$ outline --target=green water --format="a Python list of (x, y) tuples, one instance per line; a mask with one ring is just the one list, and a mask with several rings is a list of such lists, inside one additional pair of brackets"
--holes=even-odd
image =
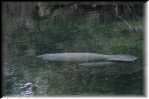
[(97, 73), (93, 74), (88, 71), (85, 70), (80, 72), (78, 67), (74, 65), (62, 64), (51, 64), (49, 65), (44, 65), (47, 67), (42, 67), (36, 68), (38, 67), (32, 67), (24, 69), (22, 72), (18, 73), (18, 75), (14, 75), (9, 78), (7, 78), (7, 84), (8, 84), (7, 88), (8, 95), (17, 95), (21, 92), (19, 92), (20, 88), (24, 84), (28, 82), (32, 82), (33, 84), (33, 92), (35, 96), (39, 96), (39, 95), (44, 96), (55, 95), (53, 96), (62, 95), (89, 95), (116, 95), (142, 95), (144, 94), (143, 85), (144, 85), (143, 80), (144, 82), (143, 75), (143, 71), (141, 70), (137, 72), (130, 74), (124, 74), (118, 75), (120, 74), (115, 75), (111, 74), (112, 75), (106, 75), (99, 73)]
[[(127, 27), (123, 23), (117, 22), (116, 23), (100, 25), (90, 25), (86, 24), (66, 25), (67, 26), (59, 25), (54, 25), (48, 24), (47, 26), (43, 25), (43, 30), (38, 30), (29, 31), (25, 29), (19, 29), (8, 35), (8, 47), (9, 51), (8, 53), (9, 59), (8, 63), (3, 67), (7, 69), (4, 74), (6, 85), (6, 95), (11, 96), (15, 96), (20, 94), (20, 88), (24, 83), (29, 82), (33, 82), (33, 96), (58, 96), (56, 95), (64, 96), (69, 95), (90, 96), (94, 96), (129, 95), (144, 95), (144, 67), (143, 62), (144, 58), (143, 53), (144, 48), (143, 44), (144, 40), (143, 36), (143, 32), (130, 32)], [(103, 68), (90, 68), (92, 69), (84, 68), (80, 68), (78, 64), (74, 63), (49, 62), (45, 62), (37, 58), (36, 56), (41, 54), (48, 53), (56, 53), (59, 52), (90, 52), (106, 54), (129, 54), (138, 57), (137, 61), (131, 64), (123, 64), (123, 73), (119, 72), (115, 74), (111, 72), (112, 73), (108, 75), (98, 72)], [(143, 27), (143, 23), (139, 21), (130, 21), (130, 25), (131, 24), (136, 27), (139, 26)], [(125, 66), (136, 66), (140, 68), (135, 70), (135, 69), (130, 71), (129, 68), (125, 68)], [(93, 72), (96, 71), (96, 73)]]

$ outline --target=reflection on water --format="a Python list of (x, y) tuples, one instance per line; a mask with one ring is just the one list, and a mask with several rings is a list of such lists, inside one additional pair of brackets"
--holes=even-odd
[(19, 88), (21, 89), (20, 93), (21, 91), (20, 95), (23, 96), (32, 96), (33, 92), (32, 91), (32, 83), (30, 82), (28, 82), (24, 84), (23, 87)]

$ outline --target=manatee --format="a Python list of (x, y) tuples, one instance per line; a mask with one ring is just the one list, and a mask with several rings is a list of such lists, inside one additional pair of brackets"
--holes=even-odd
[(63, 62), (70, 63), (70, 66), (74, 66), (72, 64), (76, 64), (77, 65), (74, 65), (79, 67), (78, 70), (80, 73), (88, 72), (88, 74), (96, 74), (107, 75), (111, 75), (130, 74), (141, 70), (142, 69), (143, 69), (142, 65), (140, 64), (136, 61), (138, 58), (134, 56), (130, 55), (119, 54), (115, 55), (107, 55), (95, 53), (85, 53), (82, 52), (78, 53), (59, 53), (43, 54), (36, 57), (43, 59), (45, 61)]
[(91, 67), (99, 66), (112, 65), (115, 63), (113, 62), (106, 62), (102, 61), (100, 62), (91, 62), (81, 63), (79, 64), (80, 66)]
[(129, 55), (107, 55), (95, 53), (83, 53), (79, 52), (81, 53), (58, 53), (44, 54), (37, 56), (37, 57), (42, 59), (46, 61), (54, 61), (69, 62), (83, 62), (98, 61), (104, 60), (107, 61), (118, 61), (131, 62), (136, 60), (137, 58), (137, 57)]

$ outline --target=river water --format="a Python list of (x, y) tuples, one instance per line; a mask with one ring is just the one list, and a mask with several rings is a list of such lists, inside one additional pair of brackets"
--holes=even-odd
[[(69, 96), (73, 95), (86, 96), (102, 96), (121, 95), (143, 95), (144, 93), (144, 74), (142, 65), (140, 62), (125, 64), (127, 63), (122, 63), (121, 65), (103, 66), (97, 67), (99, 66), (93, 67), (86, 67), (81, 66), (76, 63), (72, 63), (52, 62), (42, 62), (37, 59), (29, 62), (30, 58), (23, 61), (28, 61), (28, 63), (24, 63), (22, 60), (22, 63), (14, 65), (10, 65), (10, 67), (7, 63), (9, 70), (5, 71), (6, 83), (7, 84), (6, 88), (6, 92), (8, 96)], [(19, 66), (17, 65), (22, 65), (21, 64), (25, 66)]]

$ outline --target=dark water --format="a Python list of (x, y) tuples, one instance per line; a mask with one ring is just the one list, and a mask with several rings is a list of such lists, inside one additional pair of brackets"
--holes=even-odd
[[(8, 96), (22, 96), (22, 92), (27, 93), (28, 89), (22, 90), (22, 87), (27, 83), (31, 83), (32, 85), (31, 91), (33, 96), (64, 96), (69, 95), (91, 96), (108, 96), (115, 95), (113, 96), (122, 95), (129, 95), (133, 96), (135, 95), (139, 95), (143, 96), (145, 94), (144, 89), (144, 75), (143, 52), (143, 32), (128, 32), (127, 27), (116, 25), (97, 25), (96, 27), (88, 25), (82, 24), (84, 25), (78, 25), (66, 27), (67, 26), (59, 26), (49, 25), (47, 30), (41, 31), (30, 32), (27, 30), (17, 30), (13, 33), (9, 35), (8, 40), (8, 62), (3, 64), (3, 70), (5, 86), (4, 85), (5, 95)], [(127, 54), (137, 56), (138, 60), (132, 63), (123, 63), (115, 64), (110, 66), (94, 67), (82, 67), (76, 63), (49, 62), (42, 61), (36, 57), (41, 54), (50, 53), (56, 53), (59, 52), (92, 52), (104, 54)]]
[[(9, 72), (13, 73), (6, 76), (7, 84), (7, 89), (6, 91), (7, 95), (14, 96), (47, 96), (68, 95), (93, 96), (101, 96), (106, 95), (104, 96), (119, 95), (132, 95), (130, 96), (139, 95), (144, 95), (144, 76), (143, 67), (138, 70), (134, 71), (130, 71), (127, 68), (122, 68), (125, 70), (122, 72), (126, 71), (130, 72), (123, 73), (120, 71), (115, 70), (107, 73), (102, 72), (100, 71), (104, 68), (98, 67), (93, 67), (89, 68), (85, 67), (81, 67), (78, 65), (74, 63), (64, 63), (58, 62), (60, 63), (50, 62), (46, 63), (42, 62), (38, 62), (38, 58), (37, 60), (34, 60), (34, 65), (33, 63), (29, 65), (30, 67), (26, 66), (24, 69), (23, 67), (11, 66), (8, 68), (11, 69), (7, 72), (11, 73)], [(30, 95), (25, 95), (21, 93), (28, 93), (28, 91), (23, 91), (22, 89), (27, 83), (31, 83), (32, 85)], [(28, 64), (30, 63), (24, 63), (24, 65)], [(136, 64), (134, 65), (138, 65), (140, 64)], [(129, 66), (131, 66), (130, 63)], [(125, 66), (127, 65), (122, 65)], [(24, 89), (27, 90), (29, 89)]]

